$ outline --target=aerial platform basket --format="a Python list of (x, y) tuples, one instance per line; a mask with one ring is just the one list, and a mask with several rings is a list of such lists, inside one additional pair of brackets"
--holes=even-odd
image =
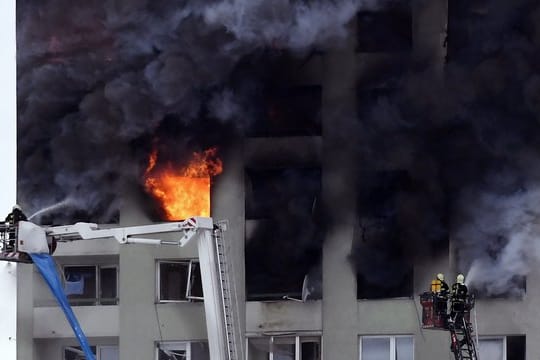
[[(439, 330), (447, 330), (446, 317), (447, 319), (446, 310), (446, 302), (440, 298), (435, 293), (431, 292), (425, 292), (420, 295), (420, 303), (422, 307), (422, 328), (426, 329)], [(439, 310), (444, 306), (444, 312)]]

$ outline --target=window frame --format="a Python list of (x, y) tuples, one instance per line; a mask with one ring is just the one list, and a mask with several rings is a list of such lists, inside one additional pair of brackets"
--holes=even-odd
[(246, 359), (250, 359), (249, 348), (249, 343), (250, 339), (263, 339), (268, 338), (269, 349), (268, 356), (268, 360), (274, 360), (273, 346), (276, 338), (283, 338), (281, 339), (290, 338), (295, 338), (293, 343), (295, 347), (295, 360), (301, 360), (302, 352), (302, 343), (309, 342), (317, 342), (319, 345), (320, 354), (319, 352), (319, 359), (322, 359), (322, 346), (323, 342), (321, 334), (302, 334), (300, 335), (292, 333), (294, 334), (279, 335), (257, 336), (246, 336), (245, 341), (245, 349)]
[[(108, 344), (106, 345), (90, 345), (90, 348), (95, 348), (95, 360), (101, 360), (101, 349), (106, 348), (115, 348), (119, 350), (119, 344)], [(72, 349), (74, 349), (78, 351), (82, 351), (78, 345), (73, 345), (71, 346), (67, 345), (62, 347), (62, 360), (66, 360), (66, 351)]]
[[(114, 300), (115, 304), (114, 305), (118, 305), (119, 299), (119, 266), (115, 264), (107, 264), (103, 265), (98, 265), (97, 271), (98, 273), (98, 293), (99, 297), (98, 298), (99, 304), (104, 306), (108, 305), (112, 305), (114, 304), (102, 304), (103, 301), (110, 301)], [(115, 273), (116, 281), (115, 279), (116, 287), (116, 296), (114, 299), (108, 298), (103, 298), (102, 295), (103, 292), (101, 270), (104, 269), (115, 269)]]
[[(62, 264), (62, 275), (65, 283), (66, 279), (66, 268), (89, 267), (94, 267), (95, 285), (95, 298), (71, 298), (67, 295), (68, 302), (73, 306), (99, 306), (118, 305), (119, 299), (119, 264)], [(115, 269), (116, 283), (116, 296), (113, 300), (109, 298), (105, 299), (101, 298), (102, 291), (101, 269)], [(114, 304), (102, 304), (102, 301), (114, 301)]]
[(118, 353), (118, 359), (120, 359), (119, 354), (119, 345), (98, 345), (97, 348), (96, 360), (101, 360), (101, 352), (103, 349), (110, 348), (116, 348)]
[[(177, 303), (196, 302), (200, 302), (204, 300), (204, 297), (195, 296), (191, 294), (194, 283), (193, 282), (193, 265), (196, 264), (199, 268), (199, 274), (200, 272), (200, 263), (199, 259), (157, 259), (156, 262), (156, 303)], [(175, 263), (186, 264), (188, 268), (186, 276), (187, 276), (185, 295), (185, 299), (175, 300), (161, 299), (161, 264), (165, 264), (167, 263)], [(201, 283), (202, 281), (202, 273), (201, 275)]]
[[(155, 341), (154, 347), (155, 349), (155, 360), (159, 360), (159, 351), (161, 346), (178, 347), (177, 350), (185, 350), (186, 354), (185, 360), (191, 360), (192, 354), (192, 344), (205, 343), (208, 348), (208, 342), (205, 338), (205, 340), (181, 340), (163, 341), (161, 340)], [(183, 347), (185, 349), (180, 349)], [(209, 352), (209, 347), (208, 350)]]
[(412, 338), (412, 350), (413, 360), (415, 357), (415, 336), (412, 334), (403, 334), (401, 335), (363, 335), (359, 336), (359, 351), (358, 356), (359, 360), (363, 360), (362, 357), (362, 340), (366, 338), (371, 339), (390, 339), (389, 356), (390, 354), (389, 360), (395, 360), (396, 348), (396, 338)]
[(478, 353), (480, 353), (480, 342), (483, 340), (502, 340), (503, 350), (503, 354), (502, 360), (506, 360), (507, 358), (507, 336), (484, 336), (480, 335), (478, 338), (477, 348)]
[(191, 343), (187, 341), (157, 341), (155, 345), (155, 359), (158, 360), (159, 358), (159, 351), (161, 347), (161, 345), (170, 346), (176, 346), (183, 347), (186, 349), (176, 349), (179, 350), (185, 350), (186, 354), (186, 356), (185, 360), (190, 360), (191, 358)]

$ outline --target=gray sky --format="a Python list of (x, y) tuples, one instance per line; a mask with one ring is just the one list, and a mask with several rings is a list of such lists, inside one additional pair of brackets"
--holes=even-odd
[[(0, 27), (0, 42), (2, 46), (0, 50), (0, 99), (0, 149), (1, 159), (0, 182), (0, 220), (3, 220), (15, 202), (16, 193), (16, 79), (15, 14), (15, 0), (0, 1), (0, 12), (1, 16)], [(15, 263), (0, 262), (0, 292), (2, 296), (0, 302), (0, 312), (4, 315), (0, 329), (0, 357), (4, 360), (16, 360), (16, 345), (15, 341), (16, 333), (16, 288)]]
[(2, 43), (0, 61), (0, 79), (2, 79), (0, 87), (0, 110), (2, 127), (0, 133), (0, 152), (1, 156), (0, 185), (0, 221), (10, 211), (16, 197), (16, 105), (16, 81), (15, 14), (15, 1), (0, 1), (0, 14), (2, 14), (2, 20), (0, 23), (0, 43)]

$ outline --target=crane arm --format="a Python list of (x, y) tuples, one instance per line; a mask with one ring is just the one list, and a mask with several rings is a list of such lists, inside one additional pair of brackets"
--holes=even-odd
[[(232, 360), (227, 350), (230, 345), (227, 333), (232, 317), (228, 314), (226, 319), (225, 310), (229, 308), (224, 303), (225, 299), (222, 276), (224, 276), (221, 266), (225, 266), (222, 252), (217, 250), (216, 239), (216, 233), (226, 230), (225, 224), (214, 224), (212, 218), (200, 217), (193, 217), (183, 221), (127, 227), (100, 228), (96, 223), (78, 223), (70, 225), (50, 227), (42, 227), (27, 221), (19, 221), (18, 226), (0, 229), (0, 241), (13, 247), (12, 251), (0, 250), (0, 260), (32, 263), (32, 259), (27, 254), (49, 254), (53, 252), (56, 242), (63, 242), (111, 238), (122, 244), (144, 244), (185, 246), (191, 239), (196, 239), (197, 243), (201, 272), (210, 356), (211, 360)], [(150, 235), (167, 233), (180, 235), (172, 240), (153, 239)], [(227, 302), (231, 298), (227, 294)]]
[[(53, 238), (57, 241), (68, 241), (107, 238), (113, 238), (121, 244), (137, 243), (142, 244), (166, 244), (184, 246), (192, 239), (198, 229), (202, 229), (213, 230), (213, 223), (211, 218), (195, 217), (183, 221), (177, 222), (171, 222), (138, 226), (100, 229), (97, 224), (91, 223), (78, 223), (70, 225), (45, 228), (45, 233), (48, 238)], [(150, 238), (140, 237), (142, 235), (157, 234), (160, 233), (182, 233), (181, 237), (175, 240), (163, 240)]]

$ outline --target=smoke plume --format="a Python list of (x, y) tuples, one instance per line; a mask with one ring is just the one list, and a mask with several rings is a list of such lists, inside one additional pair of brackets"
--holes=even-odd
[[(56, 223), (78, 220), (110, 221), (117, 212), (125, 184), (139, 184), (153, 143), (164, 160), (184, 161), (184, 155), (219, 144), (256, 125), (261, 116), (261, 99), (276, 80), (275, 76), (284, 56), (303, 57), (339, 46), (348, 38), (347, 28), (358, 10), (380, 7), (396, 1), (354, 0), (179, 0), (91, 0), (75, 4), (67, 0), (18, 1), (18, 199), (28, 214), (58, 203), (47, 220)], [(534, 241), (537, 233), (540, 174), (536, 165), (540, 156), (540, 50), (540, 5), (533, 0), (449, 2), (448, 59), (443, 80), (438, 66), (421, 61), (407, 53), (392, 53), (366, 70), (358, 80), (358, 122), (343, 131), (343, 141), (325, 146), (353, 146), (357, 153), (358, 190), (361, 216), (386, 224), (384, 231), (370, 229), (402, 259), (416, 259), (447, 248), (443, 239), (451, 238), (458, 249), (458, 271), (470, 272), (470, 284), (492, 295), (520, 293), (520, 282), (540, 255)], [(381, 275), (371, 261), (385, 263), (388, 254), (363, 244), (353, 257), (359, 272)], [(382, 187), (379, 180), (395, 169), (402, 173), (405, 185)], [(347, 138), (353, 132), (359, 137), (353, 145)], [(367, 32), (358, 36), (381, 36)], [(370, 196), (380, 191), (384, 196)]]
[[(220, 138), (216, 134), (225, 126), (241, 131), (256, 121), (256, 112), (249, 106), (252, 90), (261, 88), (260, 79), (237, 68), (242, 61), (266, 48), (306, 52), (316, 46), (329, 48), (346, 36), (345, 26), (361, 6), (367, 5), (368, 1), (345, 0), (333, 1), (181, 1), (93, 0), (76, 5), (66, 0), (18, 2), (18, 61), (19, 199), (29, 214), (68, 198), (73, 199), (70, 205), (50, 215), (52, 223), (79, 220), (110, 221), (118, 209), (121, 190), (127, 182), (138, 182), (149, 152), (148, 144), (158, 137), (171, 157), (183, 162), (183, 154), (189, 154)], [(263, 61), (255, 67), (263, 69), (268, 61)]]
[[(537, 204), (540, 180), (537, 163), (540, 156), (538, 111), (539, 85), (537, 64), (540, 58), (539, 4), (525, 0), (510, 4), (505, 1), (449, 3), (448, 56), (444, 79), (438, 78), (436, 67), (412, 61), (406, 54), (375, 65), (369, 75), (360, 81), (359, 99), (361, 144), (358, 151), (364, 171), (376, 173), (384, 169), (399, 169), (407, 174), (409, 186), (388, 190), (391, 206), (378, 213), (364, 212), (363, 216), (379, 218), (391, 223), (397, 230), (401, 250), (406, 258), (415, 259), (447, 248), (439, 239), (446, 237), (455, 245), (457, 271), (469, 275), (468, 283), (477, 291), (490, 296), (520, 295), (524, 290), (525, 277), (540, 258), (537, 244), (539, 208)], [(364, 254), (352, 254), (359, 272), (368, 265), (358, 266), (362, 262), (375, 263), (372, 249)], [(363, 176), (358, 187), (360, 192), (374, 192)], [(381, 199), (374, 201), (365, 200), (363, 206), (373, 209), (380, 205)]]

